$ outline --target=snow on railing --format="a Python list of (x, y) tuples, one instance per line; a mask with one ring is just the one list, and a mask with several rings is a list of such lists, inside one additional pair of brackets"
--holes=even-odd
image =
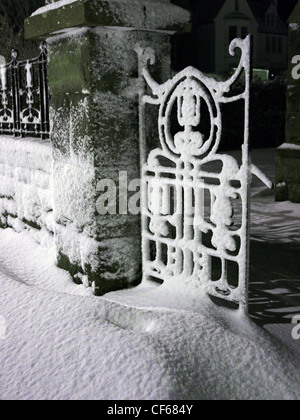
[(6, 134), (20, 137), (31, 136), (45, 138), (49, 138), (49, 99), (47, 69), (47, 54), (46, 43), (40, 43), (40, 55), (35, 58), (22, 61), (18, 59), (18, 50), (12, 50), (12, 59), (10, 63), (0, 65), (0, 134)]
[[(148, 63), (155, 64), (155, 54), (151, 48), (135, 47), (139, 58), (140, 96), (140, 132), (142, 176), (142, 236), (144, 277), (175, 284), (193, 284), (204, 289), (209, 295), (236, 304), (247, 312), (248, 298), (250, 198), (250, 186), (252, 173), (257, 176), (271, 188), (271, 183), (251, 162), (249, 150), (249, 116), (250, 88), (252, 71), (251, 64), (251, 37), (233, 40), (230, 46), (230, 54), (234, 57), (236, 48), (242, 52), (239, 66), (231, 78), (223, 83), (205, 75), (193, 67), (188, 67), (162, 85), (155, 83), (148, 70)], [(222, 136), (223, 122), (221, 106), (239, 100), (244, 110), (244, 127), (241, 165), (230, 155), (217, 153)], [(160, 147), (147, 154), (146, 127), (146, 104), (159, 106), (158, 131)], [(238, 94), (231, 94), (231, 88), (242, 75), (244, 79), (244, 90)], [(209, 124), (203, 124), (204, 115)], [(146, 93), (150, 88), (151, 96)]]

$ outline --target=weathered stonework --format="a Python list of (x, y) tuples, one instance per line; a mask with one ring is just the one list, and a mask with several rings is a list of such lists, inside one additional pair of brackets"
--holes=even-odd
[(54, 225), (52, 191), (51, 179), (53, 162), (52, 151), (50, 142), (27, 138), (28, 139), (19, 139), (8, 136), (1, 136), (0, 141), (0, 228), (12, 227), (17, 231), (27, 230), (37, 242), (49, 247), (53, 246), (53, 241)]
[(277, 151), (276, 166), (276, 201), (282, 201), (288, 200), (300, 203), (300, 78), (296, 80), (293, 70), (295, 67), (295, 63), (293, 63), (293, 57), (300, 55), (300, 4), (299, 1), (289, 20), (289, 47), (288, 62), (289, 60), (288, 77), (287, 104), (286, 129), (286, 141)]
[[(50, 9), (41, 9), (40, 13), (33, 15), (25, 21), (25, 36), (29, 38), (46, 36), (51, 33), (68, 28), (81, 27), (95, 27), (100, 26), (134, 28), (141, 30), (161, 30), (180, 31), (189, 29), (189, 13), (177, 6), (170, 4), (169, 0), (106, 0), (76, 0), (74, 2)], [(57, 0), (52, 2), (46, 2), (46, 4), (57, 3), (61, 3)]]
[[(170, 29), (169, 22), (182, 27), (190, 20), (187, 12), (165, 1), (162, 8), (155, 0), (128, 1), (80, 0), (65, 6), (37, 14), (27, 20), (25, 25), (27, 37), (47, 35), (49, 53), (49, 73), (51, 128), (51, 140), (53, 147), (53, 185), (56, 253), (58, 266), (67, 269), (74, 277), (78, 273), (87, 275), (96, 295), (140, 283), (141, 277), (141, 254), (140, 215), (115, 214), (102, 216), (97, 211), (97, 201), (101, 192), (97, 190), (98, 182), (104, 179), (116, 180), (118, 186), (119, 171), (127, 171), (128, 182), (139, 177), (139, 139), (137, 87), (138, 63), (134, 48), (137, 43), (155, 48), (158, 59), (154, 69), (158, 80), (165, 81), (170, 77), (170, 33), (166, 31), (149, 31), (158, 28), (165, 22), (165, 29)], [(154, 26), (153, 15), (160, 9), (158, 24)], [(169, 14), (164, 16), (166, 10)]]

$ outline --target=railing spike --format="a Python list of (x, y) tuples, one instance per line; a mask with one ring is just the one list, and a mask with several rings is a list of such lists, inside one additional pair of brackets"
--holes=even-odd
[(17, 49), (12, 49), (11, 54), (12, 58), (15, 60), (17, 60), (19, 55), (19, 53)]
[(47, 52), (47, 43), (44, 41), (40, 43), (39, 48), (42, 54), (46, 54)]

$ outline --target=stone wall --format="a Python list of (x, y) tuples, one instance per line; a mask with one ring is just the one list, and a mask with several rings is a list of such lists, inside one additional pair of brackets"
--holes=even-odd
[(2, 228), (11, 227), (18, 231), (28, 230), (33, 235), (35, 240), (43, 245), (49, 246), (53, 245), (54, 222), (52, 188), (51, 183), (51, 177), (53, 165), (52, 149), (49, 141), (28, 138), (22, 139), (6, 136), (0, 136), (0, 225)]

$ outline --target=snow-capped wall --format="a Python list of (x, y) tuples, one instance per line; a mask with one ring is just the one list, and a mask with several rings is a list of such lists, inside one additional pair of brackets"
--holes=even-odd
[(49, 247), (53, 242), (54, 223), (53, 212), (53, 203), (51, 181), (53, 162), (51, 145), (48, 141), (30, 138), (15, 138), (7, 136), (0, 136), (0, 227), (13, 227), (16, 231), (28, 230), (38, 242)]

